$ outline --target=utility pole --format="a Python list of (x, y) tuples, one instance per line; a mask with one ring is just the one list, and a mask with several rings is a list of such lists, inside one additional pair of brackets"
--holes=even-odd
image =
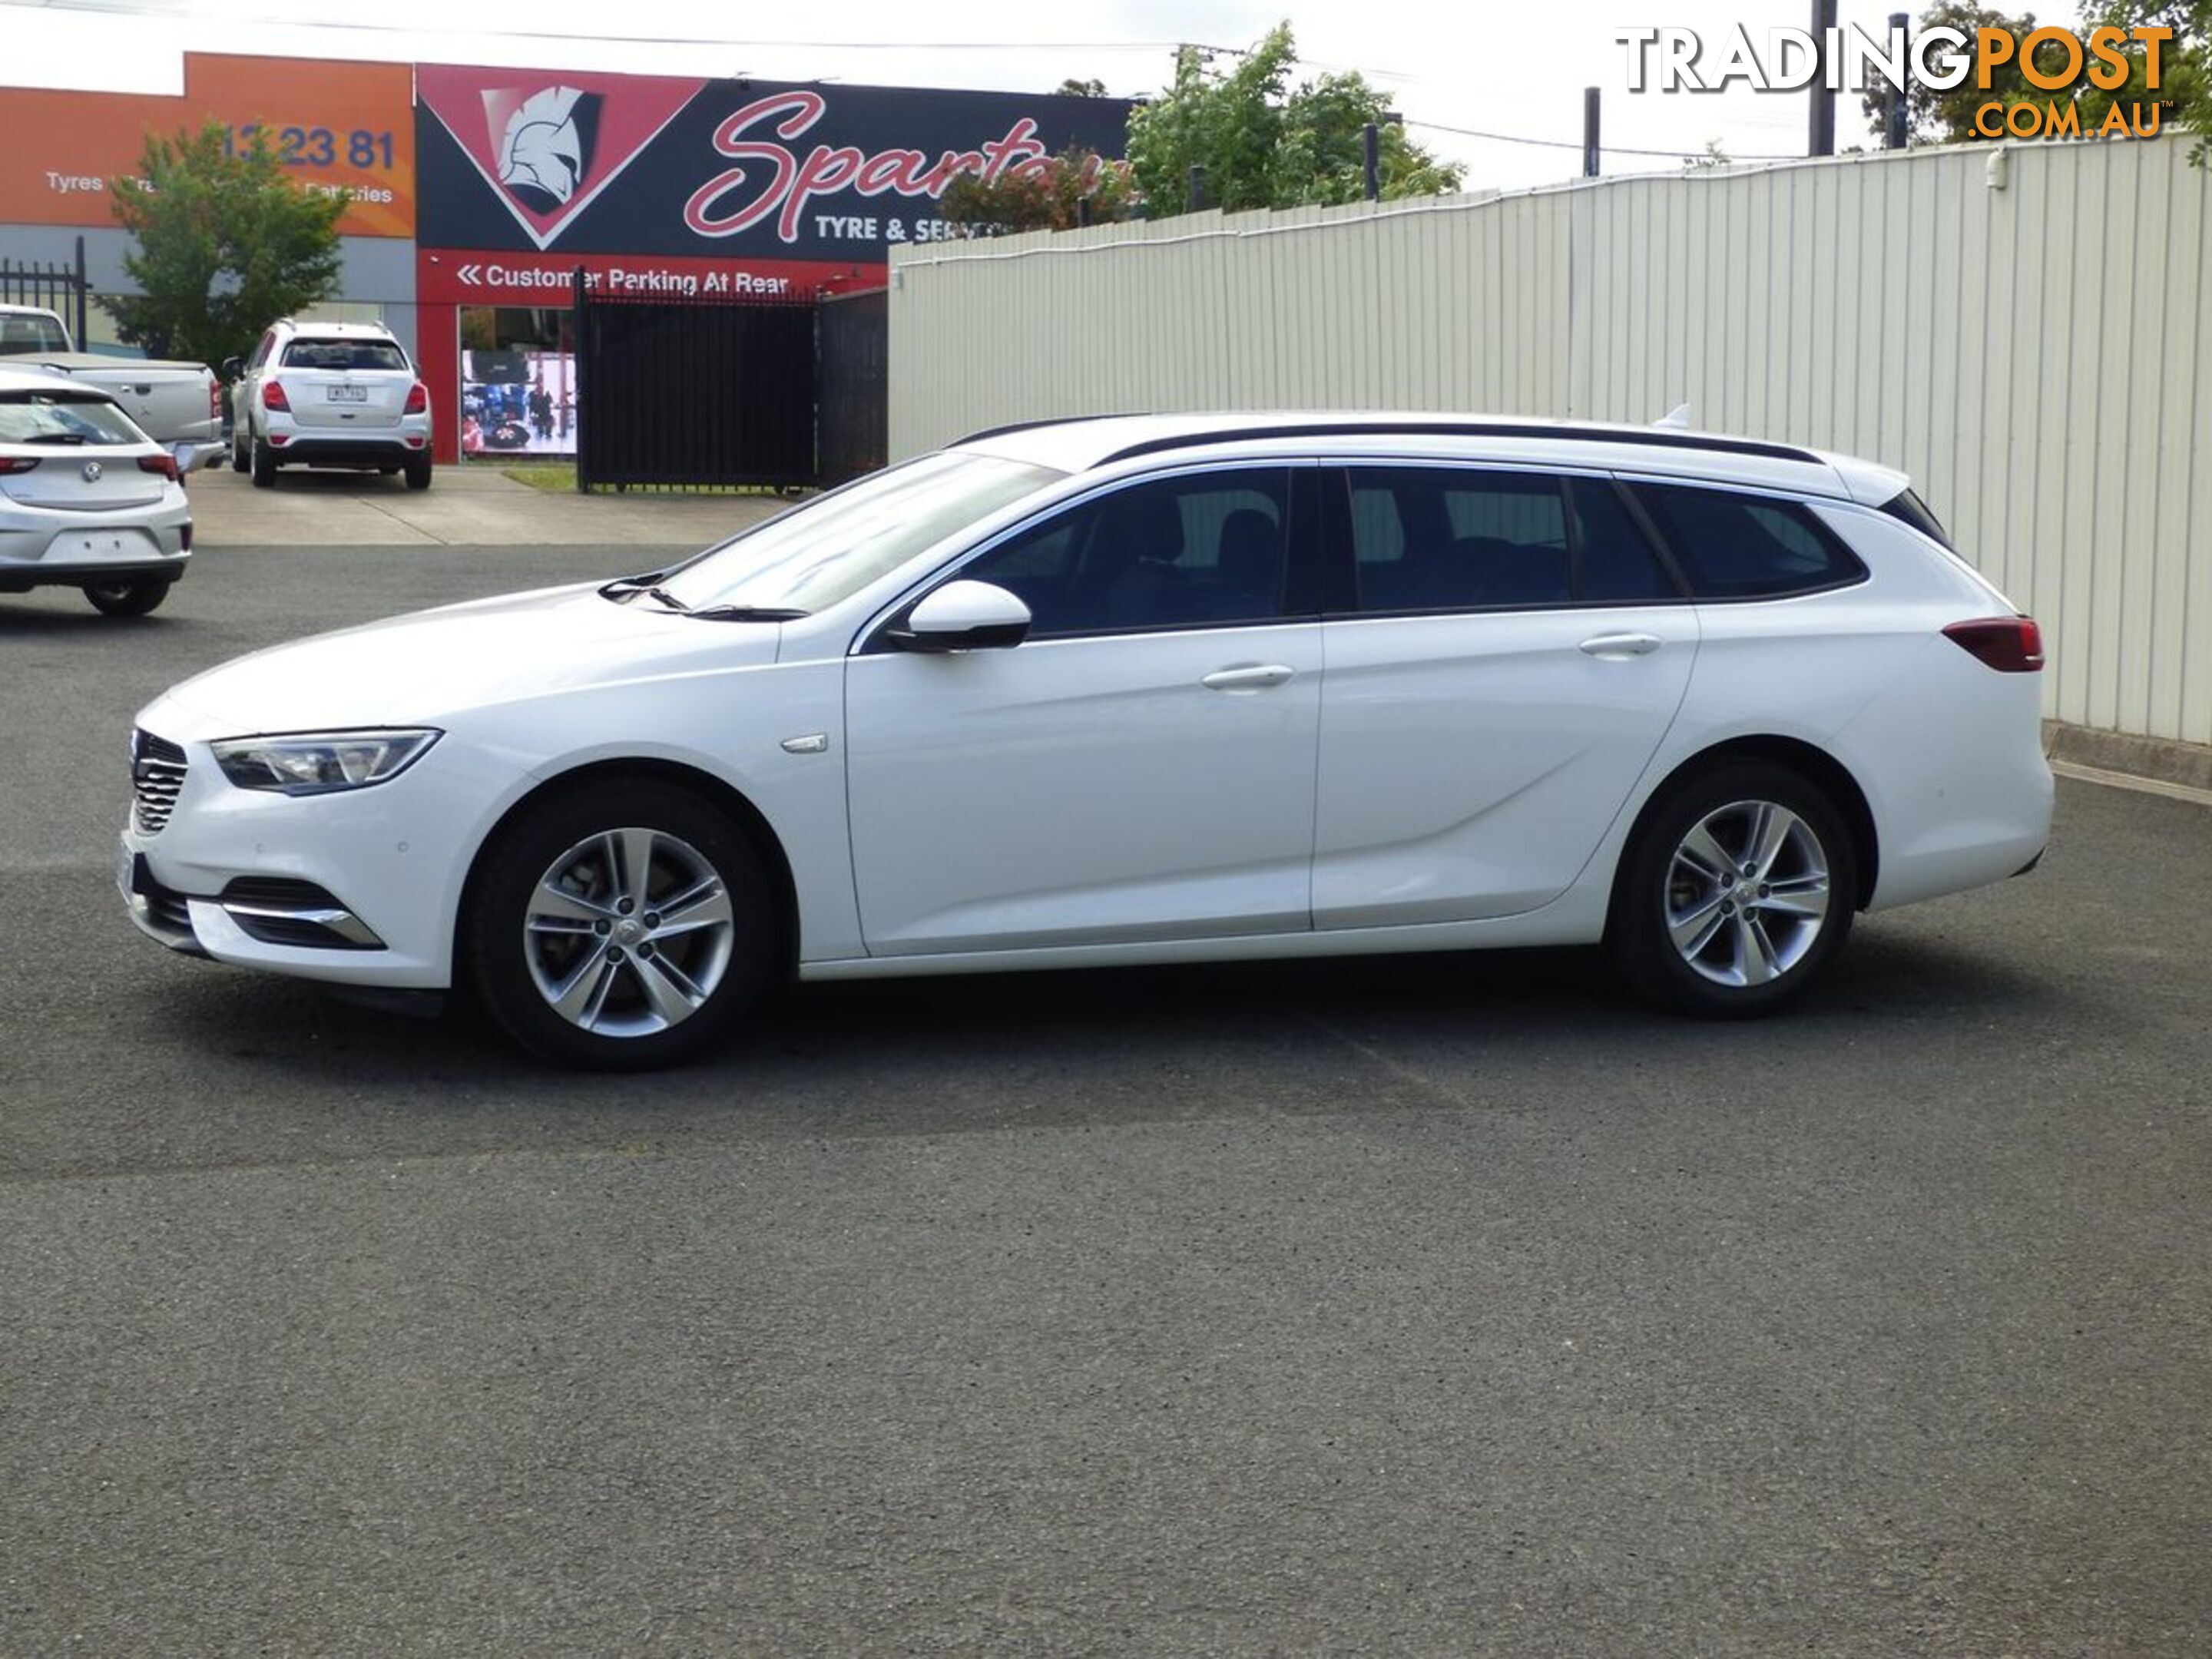
[(1834, 155), (1835, 95), (1827, 84), (1832, 63), (1831, 40), (1837, 23), (1837, 0), (1813, 0), (1811, 26), (1815, 43), (1815, 74), (1812, 83), (1808, 155), (1817, 157)]
[[(1904, 149), (1908, 144), (1908, 102), (1906, 87), (1892, 87), (1887, 93), (1886, 109), (1886, 148), (1892, 149)], [(1907, 38), (1911, 20), (1908, 13), (1893, 12), (1888, 20), (1893, 41)], [(1909, 45), (1905, 57), (1907, 73), (1910, 70)]]
[(1363, 127), (1363, 147), (1365, 198), (1370, 202), (1379, 201), (1380, 188), (1379, 128), (1376, 123), (1368, 122)]
[(1583, 177), (1595, 178), (1600, 175), (1601, 165), (1600, 129), (1601, 125), (1601, 88), (1593, 85), (1585, 88), (1583, 102)]

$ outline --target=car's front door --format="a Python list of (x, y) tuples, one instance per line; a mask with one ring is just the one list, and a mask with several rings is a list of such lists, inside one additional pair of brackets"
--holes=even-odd
[(868, 951), (878, 955), (1034, 948), (1279, 933), (1308, 929), (1321, 658), (1319, 621), (1291, 618), (1293, 497), (1310, 501), (1314, 470), (1269, 465), (1188, 471), (1113, 488), (1046, 516), (947, 574), (1013, 591), (1032, 611), (1030, 636), (1017, 647), (933, 653), (899, 649), (876, 629), (848, 661), (847, 756), (856, 892)]
[(1335, 543), (1351, 544), (1334, 567), (1352, 591), (1335, 594), (1326, 626), (1314, 896), (1317, 928), (1471, 921), (1529, 910), (1558, 896), (1574, 880), (1630, 793), (1682, 703), (1698, 640), (1698, 617), (1607, 478), (1441, 464), (1353, 466), (1330, 479)]

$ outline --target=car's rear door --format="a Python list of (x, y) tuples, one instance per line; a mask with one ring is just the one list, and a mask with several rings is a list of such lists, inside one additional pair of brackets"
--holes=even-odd
[(1310, 503), (1315, 469), (1274, 465), (1200, 468), (1104, 489), (1017, 531), (951, 574), (994, 583), (1019, 594), (1034, 616), (1030, 636), (1018, 647), (927, 655), (887, 647), (879, 630), (848, 663), (848, 768), (856, 890), (867, 949), (877, 955), (1044, 948), (1307, 930), (1320, 697), (1320, 623), (1291, 596), (1299, 502)]
[(1335, 589), (1322, 633), (1326, 671), (1321, 719), (1314, 900), (1318, 928), (1455, 921), (1509, 915), (1540, 907), (1571, 885), (1623, 805), (1672, 721), (1686, 692), (1699, 638), (1698, 614), (1606, 477), (1437, 461), (1352, 465), (1330, 475)]

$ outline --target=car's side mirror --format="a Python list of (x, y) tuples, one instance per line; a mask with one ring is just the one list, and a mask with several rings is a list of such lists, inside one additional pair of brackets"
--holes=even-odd
[(1000, 586), (975, 580), (955, 580), (931, 592), (912, 608), (902, 627), (886, 634), (887, 641), (908, 651), (944, 652), (1010, 647), (1019, 644), (1026, 636), (1033, 620), (1030, 609), (1017, 595)]
[(221, 368), (221, 378), (227, 381), (237, 380), (240, 376), (243, 367), (243, 359), (234, 356), (224, 359)]

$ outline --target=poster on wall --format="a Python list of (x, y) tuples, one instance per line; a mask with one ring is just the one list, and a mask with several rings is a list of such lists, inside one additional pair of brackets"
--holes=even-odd
[(0, 88), (0, 130), (9, 140), (0, 149), (0, 223), (102, 228), (112, 226), (112, 180), (138, 173), (147, 134), (174, 136), (211, 120), (222, 125), (226, 143), (234, 147), (264, 136), (286, 174), (305, 190), (345, 196), (348, 206), (337, 228), (347, 236), (411, 238), (416, 222), (412, 70), (404, 64), (333, 62), (185, 53), (181, 96)]
[(522, 348), (464, 351), (459, 449), (464, 459), (495, 459), (512, 456), (573, 456), (575, 452), (576, 399), (574, 356), (570, 353)]

